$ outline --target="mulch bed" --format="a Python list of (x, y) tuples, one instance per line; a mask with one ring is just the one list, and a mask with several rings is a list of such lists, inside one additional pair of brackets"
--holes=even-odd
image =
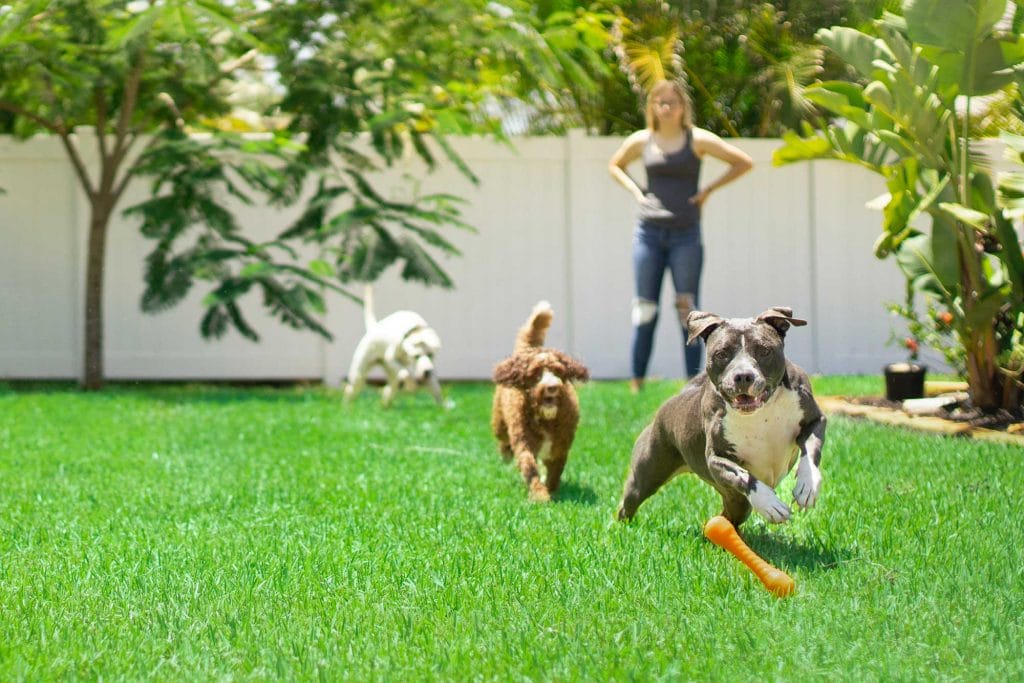
[(902, 403), (875, 396), (859, 397), (826, 396), (817, 398), (822, 410), (828, 414), (838, 414), (867, 419), (877, 422), (935, 433), (994, 441), (1016, 445), (1024, 446), (1024, 416), (1006, 411), (986, 413), (971, 406), (958, 404), (940, 414), (924, 415), (913, 415), (904, 410)]

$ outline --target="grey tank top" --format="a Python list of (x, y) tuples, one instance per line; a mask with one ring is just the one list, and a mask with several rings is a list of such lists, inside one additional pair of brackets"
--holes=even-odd
[(666, 154), (653, 145), (653, 134), (644, 145), (642, 159), (647, 175), (648, 186), (640, 206), (639, 216), (642, 221), (661, 227), (684, 229), (698, 226), (700, 222), (700, 208), (688, 201), (698, 190), (701, 160), (692, 149), (693, 130), (689, 128), (686, 132), (686, 142), (680, 150)]

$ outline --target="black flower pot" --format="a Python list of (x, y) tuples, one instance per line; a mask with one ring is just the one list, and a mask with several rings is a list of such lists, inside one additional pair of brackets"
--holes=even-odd
[(924, 381), (926, 373), (926, 366), (916, 363), (895, 363), (885, 366), (884, 371), (886, 390), (886, 398), (891, 401), (900, 401), (912, 398), (920, 398), (924, 396)]

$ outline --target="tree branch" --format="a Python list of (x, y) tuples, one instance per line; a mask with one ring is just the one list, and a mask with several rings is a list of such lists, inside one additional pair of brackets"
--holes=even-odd
[(222, 74), (228, 74), (254, 60), (259, 54), (258, 50), (252, 49), (235, 59), (220, 65), (219, 69)]
[(143, 54), (139, 51), (136, 55), (136, 61), (128, 76), (122, 101), (116, 132), (115, 148), (112, 155), (119, 162), (124, 154), (123, 148), (132, 113), (136, 107), (143, 68)]
[(61, 129), (57, 124), (31, 112), (14, 103), (0, 100), (0, 109), (28, 119), (52, 133), (59, 133)]
[(0, 109), (28, 119), (59, 137), (71, 161), (84, 190), (91, 200), (95, 192), (93, 188), (84, 163), (75, 147), (70, 140), (70, 133), (63, 124), (48, 120), (13, 103), (0, 100)]
[(105, 89), (100, 85), (95, 92), (95, 102), (97, 114), (96, 128), (97, 138), (101, 159), (106, 160), (108, 156), (105, 133), (107, 122), (107, 106)]
[[(117, 183), (113, 191), (114, 201), (115, 205), (119, 200), (135, 172), (135, 164), (133, 163), (125, 172), (121, 179)], [(155, 144), (158, 139), (159, 135), (152, 135), (140, 153), (138, 158), (140, 158)], [(132, 136), (130, 141), (126, 150), (126, 154), (137, 140), (137, 136)]]
[(81, 158), (76, 147), (71, 143), (70, 134), (66, 129), (61, 128), (56, 132), (69, 157), (75, 169), (77, 175), (83, 187), (92, 202), (95, 198), (97, 191), (93, 188), (84, 163)]

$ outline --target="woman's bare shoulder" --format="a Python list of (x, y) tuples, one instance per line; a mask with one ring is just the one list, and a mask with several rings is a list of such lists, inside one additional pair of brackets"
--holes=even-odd
[(644, 146), (649, 138), (650, 132), (644, 128), (631, 134), (625, 138), (620, 146), (612, 157), (612, 163), (616, 163), (620, 165), (627, 164), (638, 158), (641, 154)]
[(738, 149), (724, 140), (714, 132), (694, 127), (692, 130), (694, 151), (701, 157), (707, 154), (726, 161), (730, 161), (734, 157), (740, 153)]
[(643, 145), (650, 139), (651, 131), (645, 128), (633, 132), (625, 139), (624, 144), (631, 145)]
[(694, 143), (712, 143), (720, 142), (721, 138), (716, 134), (708, 130), (694, 126), (691, 128), (691, 132)]

